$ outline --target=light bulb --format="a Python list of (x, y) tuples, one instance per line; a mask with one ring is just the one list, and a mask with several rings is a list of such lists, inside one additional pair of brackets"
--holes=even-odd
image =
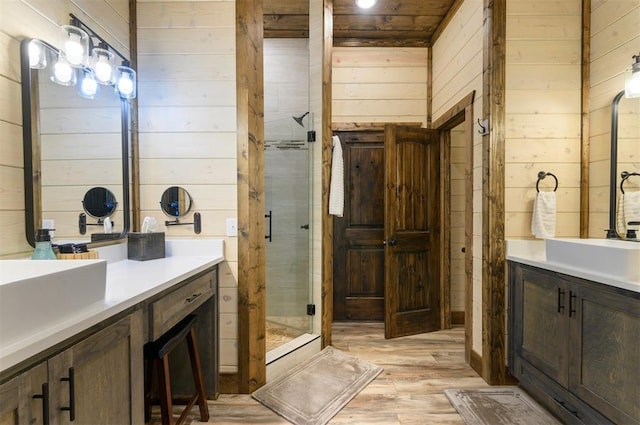
[(31, 40), (29, 43), (29, 62), (30, 68), (37, 69), (42, 69), (46, 67), (46, 57), (44, 47), (38, 40)]
[(108, 82), (111, 80), (112, 68), (110, 64), (101, 58), (95, 65), (95, 69), (94, 69), (97, 79), (102, 82)]
[(370, 8), (376, 4), (376, 0), (356, 0), (356, 3), (358, 7), (365, 9)]
[(122, 94), (126, 96), (131, 94), (133, 91), (133, 82), (128, 74), (123, 73), (121, 77), (118, 82), (118, 91)]
[(82, 63), (84, 52), (83, 46), (80, 42), (80, 37), (76, 34), (69, 34), (69, 38), (65, 43), (64, 49), (66, 57), (70, 64), (74, 65), (78, 65)]
[(90, 97), (90, 98), (94, 97), (97, 93), (98, 89), (98, 85), (96, 81), (90, 75), (85, 75), (85, 77), (83, 78), (80, 86), (82, 94), (86, 97)]
[(58, 60), (54, 67), (54, 73), (57, 80), (60, 84), (67, 84), (71, 83), (73, 75), (73, 70), (71, 66), (67, 63)]

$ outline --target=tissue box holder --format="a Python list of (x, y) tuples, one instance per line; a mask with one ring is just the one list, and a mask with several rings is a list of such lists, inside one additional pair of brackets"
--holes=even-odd
[(160, 232), (146, 233), (130, 232), (128, 235), (128, 259), (142, 261), (151, 260), (165, 257), (165, 232)]

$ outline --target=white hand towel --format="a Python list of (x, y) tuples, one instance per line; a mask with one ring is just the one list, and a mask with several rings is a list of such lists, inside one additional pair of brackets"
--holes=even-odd
[(344, 204), (344, 166), (342, 148), (340, 140), (338, 136), (333, 136), (333, 149), (330, 182), (329, 205), (329, 214), (341, 217), (343, 216)]
[(625, 194), (621, 193), (618, 199), (617, 213), (616, 218), (617, 224), (616, 222), (617, 231), (620, 235), (624, 236), (626, 233), (625, 210), (624, 212)]
[(628, 192), (624, 194), (623, 206), (624, 210), (624, 232), (621, 236), (625, 236), (627, 228), (632, 228), (637, 230), (639, 226), (628, 226), (628, 223), (632, 221), (640, 221), (640, 191), (636, 191), (634, 192)]
[(556, 223), (556, 196), (555, 192), (546, 192), (542, 191), (537, 193), (534, 203), (531, 230), (534, 236), (541, 238), (551, 238), (555, 237)]

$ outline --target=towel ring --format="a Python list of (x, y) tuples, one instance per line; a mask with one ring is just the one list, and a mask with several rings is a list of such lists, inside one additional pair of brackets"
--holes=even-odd
[(536, 188), (537, 192), (540, 192), (539, 187), (539, 182), (547, 176), (551, 176), (554, 178), (555, 182), (554, 192), (557, 190), (558, 186), (558, 181), (557, 177), (553, 174), (549, 172), (540, 171), (538, 174), (538, 179), (536, 183)]
[(623, 187), (624, 183), (629, 177), (636, 176), (640, 176), (640, 173), (635, 172), (631, 173), (627, 172), (628, 171), (624, 171), (621, 173), (621, 177), (622, 179), (620, 183), (620, 189), (622, 194), (624, 194), (625, 193)]

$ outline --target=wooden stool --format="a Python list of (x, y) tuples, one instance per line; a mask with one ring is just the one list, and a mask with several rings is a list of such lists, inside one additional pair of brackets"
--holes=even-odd
[(173, 402), (171, 390), (168, 355), (178, 344), (186, 338), (195, 388), (196, 392), (189, 400), (185, 408), (175, 424), (180, 425), (186, 418), (195, 402), (198, 402), (200, 413), (200, 421), (205, 422), (209, 420), (209, 415), (199, 355), (197, 347), (194, 325), (196, 321), (196, 315), (189, 315), (155, 341), (147, 343), (144, 348), (144, 354), (147, 361), (145, 381), (145, 421), (149, 422), (151, 415), (151, 395), (152, 375), (154, 368), (157, 373), (162, 421), (162, 425), (173, 425), (172, 407)]

